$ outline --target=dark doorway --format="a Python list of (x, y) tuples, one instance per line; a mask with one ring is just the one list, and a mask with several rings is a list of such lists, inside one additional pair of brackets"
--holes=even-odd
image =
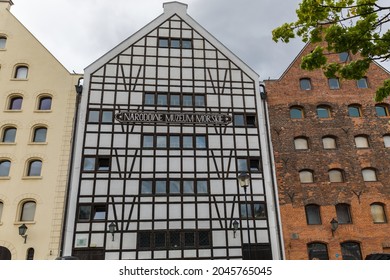
[(243, 244), (243, 259), (246, 260), (272, 260), (272, 250), (270, 244), (249, 244)]
[(11, 253), (7, 248), (0, 246), (0, 260), (11, 260)]

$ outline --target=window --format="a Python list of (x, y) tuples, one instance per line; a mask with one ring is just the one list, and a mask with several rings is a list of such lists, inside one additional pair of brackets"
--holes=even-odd
[(149, 180), (145, 180), (141, 181), (141, 193), (144, 194), (152, 194), (153, 190), (153, 182)]
[(191, 49), (192, 47), (192, 40), (190, 39), (172, 38), (159, 38), (158, 41), (158, 46), (162, 48), (166, 48), (171, 47), (169, 48), (174, 48)]
[(339, 89), (340, 87), (339, 83), (339, 79), (337, 78), (329, 78), (328, 80), (328, 84), (330, 89)]
[(109, 171), (111, 162), (110, 158), (106, 156), (99, 156), (95, 157), (85, 157), (83, 163), (83, 171), (101, 171), (99, 172)]
[(39, 100), (38, 106), (38, 110), (51, 110), (52, 98), (47, 96), (43, 96), (45, 97), (40, 97)]
[(307, 223), (309, 225), (319, 225), (323, 222), (321, 222), (320, 210), (320, 206), (315, 204), (310, 204), (305, 206), (305, 210)]
[(253, 172), (260, 172), (262, 169), (262, 167), (260, 159), (254, 158), (250, 158), (249, 161), (250, 171)]
[(27, 176), (41, 176), (42, 162), (41, 160), (31, 160), (28, 165)]
[(197, 180), (196, 183), (196, 190), (197, 194), (207, 194), (208, 192), (208, 184), (206, 180)]
[(351, 117), (360, 117), (362, 116), (361, 111), (361, 106), (359, 105), (349, 105), (348, 108), (348, 115)]
[(326, 149), (335, 149), (337, 148), (337, 144), (336, 139), (334, 136), (326, 136), (322, 138), (323, 148)]
[(244, 115), (242, 114), (235, 114), (234, 117), (234, 125), (237, 126), (245, 126)]
[(203, 95), (195, 95), (195, 106), (198, 107), (204, 107), (205, 105), (205, 96)]
[(36, 202), (32, 201), (27, 201), (23, 203), (21, 207), (20, 217), (20, 221), (34, 221), (35, 214), (36, 208)]
[(342, 170), (336, 169), (333, 169), (329, 170), (329, 181), (332, 182), (344, 182), (344, 175)]
[(380, 104), (382, 105), (377, 105), (375, 106), (376, 114), (379, 117), (385, 117), (389, 116), (388, 106), (384, 104)]
[(318, 118), (330, 118), (330, 107), (328, 106), (320, 105), (322, 106), (318, 106), (317, 109), (316, 108)]
[(183, 193), (186, 194), (194, 194), (195, 192), (194, 185), (194, 181), (188, 180), (184, 180), (183, 183)]
[(313, 89), (311, 87), (311, 80), (308, 78), (303, 78), (301, 79), (300, 80), (300, 86), (301, 90), (309, 90)]
[(192, 149), (193, 147), (193, 137), (191, 136), (183, 136), (183, 148)]
[(155, 103), (155, 94), (151, 93), (145, 93), (144, 98), (144, 104), (147, 105), (154, 105)]
[(168, 102), (168, 98), (167, 94), (163, 94), (159, 93), (158, 95), (157, 93), (157, 105), (162, 106), (167, 106)]
[(358, 80), (357, 81), (357, 87), (360, 88), (368, 88), (367, 78), (363, 77), (365, 78), (362, 78)]
[[(175, 94), (171, 94), (170, 97), (170, 105), (173, 106), (180, 106), (181, 102), (180, 95)], [(199, 99), (198, 101), (200, 101)]]
[(252, 114), (235, 114), (234, 117), (233, 121), (235, 126), (242, 126), (255, 127), (256, 125), (256, 116)]
[(0, 177), (8, 177), (9, 175), (9, 174), (11, 163), (9, 160), (0, 160)]
[(156, 183), (156, 194), (166, 194), (167, 192), (167, 182), (164, 180), (157, 180)]
[(302, 119), (304, 116), (303, 109), (300, 107), (291, 107), (290, 110), (290, 118), (293, 119)]
[(43, 127), (35, 127), (34, 130), (32, 142), (37, 143), (42, 143), (46, 142), (47, 130), (47, 128)]
[(356, 148), (369, 148), (369, 143), (368, 136), (364, 135), (354, 136), (355, 144)]
[(160, 47), (169, 47), (169, 39), (167, 38), (159, 38), (158, 45)]
[(28, 67), (26, 66), (17, 66), (15, 70), (15, 73), (14, 78), (17, 79), (27, 79), (28, 75)]
[(308, 141), (306, 137), (299, 136), (301, 137), (296, 137), (294, 140), (294, 146), (296, 150), (307, 150), (309, 148), (308, 145)]
[(298, 172), (300, 173), (299, 174), (300, 182), (303, 183), (312, 183), (314, 182), (314, 178), (313, 173), (311, 170), (302, 170)]
[(347, 62), (349, 59), (349, 53), (347, 52), (343, 52), (339, 53), (339, 61), (342, 62)]
[(113, 121), (113, 112), (110, 110), (101, 110), (103, 111), (97, 110), (90, 110), (88, 113), (88, 122), (93, 123), (99, 123), (97, 122), (106, 123), (112, 123)]
[(144, 135), (143, 138), (143, 148), (153, 148), (154, 146), (154, 136), (150, 135)]
[(329, 260), (327, 245), (323, 243), (311, 243), (307, 245), (308, 255), (309, 260), (317, 260), (315, 259), (322, 260)]
[(22, 106), (23, 98), (19, 96), (15, 97), (12, 97), (10, 100), (8, 108), (10, 110), (21, 110)]
[(374, 223), (387, 223), (387, 219), (385, 213), (385, 208), (383, 204), (381, 203), (374, 203), (372, 204), (371, 205), (371, 212), (372, 218)]
[(169, 136), (169, 142), (170, 148), (179, 148), (181, 147), (180, 136)]
[(372, 168), (364, 168), (366, 169), (362, 169), (362, 173), (363, 179), (365, 182), (370, 182), (377, 181), (377, 179), (376, 170)]
[(196, 136), (195, 139), (196, 148), (199, 149), (205, 149), (207, 145), (206, 144), (206, 136)]
[(7, 127), (3, 129), (3, 133), (2, 137), (1, 142), (6, 143), (13, 143), (15, 142), (16, 134), (17, 129), (13, 127)]
[(0, 49), (5, 49), (6, 45), (7, 38), (3, 36), (0, 36)]
[(334, 207), (336, 207), (336, 211), (337, 219), (339, 224), (348, 224), (352, 223), (351, 215), (350, 210), (350, 206), (349, 204), (341, 203), (342, 204), (338, 204)]
[(384, 146), (387, 148), (389, 148), (390, 146), (390, 135), (384, 135), (383, 138), (384, 142)]
[(110, 158), (106, 157), (98, 157), (97, 160), (97, 171), (108, 171), (110, 168)]
[(266, 218), (266, 212), (265, 203), (261, 202), (249, 202), (247, 203), (241, 203), (240, 206), (240, 214), (241, 218), (245, 218), (264, 219)]
[(180, 192), (180, 181), (178, 180), (171, 180), (169, 183), (169, 193), (172, 194), (179, 194)]
[(191, 95), (183, 95), (183, 106), (188, 107), (189, 107), (193, 106), (193, 102), (192, 97)]
[(78, 221), (102, 220), (105, 220), (107, 211), (107, 208), (105, 204), (92, 204), (94, 205), (88, 204), (84, 204), (86, 205), (79, 205), (78, 216)]
[(156, 147), (159, 148), (166, 148), (167, 146), (167, 136), (159, 135), (157, 136), (156, 137)]
[(1, 222), (2, 214), (4, 205), (3, 202), (0, 201), (0, 224)]
[(342, 255), (343, 260), (362, 260), (362, 256), (360, 246), (360, 244), (356, 242), (344, 242), (339, 245), (341, 245), (341, 249)]
[(237, 171), (241, 172), (246, 171), (248, 171), (248, 164), (247, 159), (237, 159)]
[(27, 251), (26, 260), (32, 260), (34, 259), (34, 255), (35, 251), (33, 248), (29, 248)]

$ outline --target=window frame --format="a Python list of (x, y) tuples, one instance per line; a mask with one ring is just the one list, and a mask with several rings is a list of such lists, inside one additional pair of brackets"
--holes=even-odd
[[(322, 146), (324, 150), (336, 150), (338, 147), (337, 137), (332, 135), (326, 135), (321, 138), (322, 142)], [(329, 145), (328, 145), (332, 139), (332, 145), (334, 142), (334, 147)]]
[[(377, 171), (376, 169), (371, 167), (366, 167), (368, 168), (363, 168), (361, 171), (364, 183), (365, 182), (377, 182), (378, 180), (378, 176)], [(373, 180), (366, 180), (368, 179), (367, 176), (371, 176), (374, 175), (375, 179)], [(364, 175), (364, 173), (365, 173), (369, 172), (369, 170), (371, 174)]]
[[(11, 95), (8, 102), (7, 109), (9, 111), (21, 111), (23, 107), (23, 103), (24, 99), (22, 95)], [(19, 101), (20, 99), (20, 104), (16, 104), (16, 106), (14, 103)]]
[(387, 134), (383, 135), (383, 144), (385, 148), (390, 148), (390, 134)]
[[(1, 141), (0, 143), (5, 144), (12, 144), (16, 143), (16, 139), (17, 129), (15, 126), (6, 126), (2, 128), (1, 133)], [(12, 141), (6, 139), (6, 138), (10, 138), (8, 134), (12, 129), (14, 131), (12, 136), (11, 134)]]
[(309, 204), (305, 205), (305, 212), (307, 225), (322, 225), (321, 212), (320, 205), (311, 203), (313, 204)]
[(10, 174), (11, 166), (12, 163), (10, 159), (6, 158), (0, 158), (0, 178), (9, 178)]
[[(364, 89), (369, 88), (368, 81), (367, 77), (363, 77), (363, 78), (356, 80), (356, 84), (357, 88), (362, 89)], [(362, 83), (364, 80), (364, 84), (362, 87)]]
[[(389, 108), (388, 104), (383, 104), (384, 103), (380, 104), (376, 104), (375, 107), (376, 116), (380, 118), (384, 118), (389, 117)], [(382, 114), (382, 112), (378, 112), (379, 107), (383, 112)]]
[[(335, 168), (328, 170), (328, 172), (329, 182), (334, 183), (344, 183), (345, 181), (345, 175), (344, 170), (336, 168)], [(334, 177), (335, 176), (337, 177)]]
[[(47, 143), (47, 135), (48, 131), (47, 127), (43, 126), (40, 126), (38, 125), (33, 127), (32, 132), (31, 143), (36, 144), (43, 144)], [(36, 137), (38, 137), (37, 133), (44, 130), (45, 131), (44, 134), (44, 140), (41, 136), (39, 137), (43, 139), (39, 139)], [(43, 133), (42, 131), (41, 133)]]
[[(361, 246), (359, 242), (351, 241), (347, 241), (340, 243), (340, 244), (342, 259), (345, 260), (362, 260), (362, 255)], [(356, 245), (356, 247), (358, 250), (356, 256), (352, 255), (352, 256), (356, 258), (346, 258), (346, 254), (347, 252), (351, 252), (352, 251), (344, 246), (346, 245)]]
[[(24, 64), (17, 64), (16, 66), (15, 64), (13, 78), (15, 80), (28, 80), (29, 74), (29, 69), (28, 65)], [(18, 71), (25, 71), (25, 73), (21, 73)], [(20, 74), (20, 78), (19, 76)]]
[[(375, 202), (370, 204), (370, 209), (372, 220), (374, 224), (385, 224), (387, 223), (387, 219), (386, 210), (385, 204), (379, 202)], [(377, 211), (379, 210), (374, 210), (373, 207), (379, 208), (381, 213), (375, 213), (373, 212)], [(378, 214), (381, 216), (379, 220), (377, 216)]]
[(6, 50), (7, 44), (7, 40), (8, 40), (7, 36), (6, 36), (2, 34), (0, 36), (0, 50)]
[[(52, 96), (45, 94), (43, 95), (41, 95), (38, 97), (37, 108), (36, 110), (40, 112), (47, 112), (52, 111), (52, 104), (53, 100)], [(48, 105), (44, 105), (43, 102), (47, 101), (45, 100), (50, 100), (49, 108), (44, 108)]]
[[(318, 119), (328, 119), (332, 118), (332, 111), (330, 106), (328, 105), (318, 105), (316, 108), (316, 114)], [(322, 116), (323, 113), (321, 112), (326, 112), (326, 116)]]
[(304, 91), (308, 91), (312, 90), (312, 86), (311, 79), (306, 77), (304, 77), (299, 79), (299, 83), (300, 89)]
[[(20, 205), (20, 211), (18, 221), (21, 222), (33, 222), (35, 221), (35, 217), (37, 205), (36, 201), (32, 200), (24, 200), (26, 201), (22, 201)], [(31, 204), (33, 207), (33, 209), (32, 210), (26, 209), (25, 208), (27, 204)], [(27, 210), (32, 211), (32, 213), (25, 214)], [(23, 217), (26, 215), (28, 215), (28, 217)], [(31, 217), (33, 218), (30, 218)]]
[(335, 77), (331, 78), (328, 78), (328, 85), (330, 90), (336, 90), (340, 89), (340, 83), (339, 78)]
[[(329, 260), (329, 256), (328, 247), (326, 243), (320, 242), (311, 242), (307, 244), (308, 259), (311, 260), (317, 259), (322, 260)], [(320, 245), (324, 247), (320, 249), (323, 249), (321, 250), (314, 250), (317, 248), (309, 248), (311, 247), (318, 246)], [(311, 251), (322, 252), (320, 253), (312, 253)], [(322, 250), (324, 249), (325, 247), (325, 250)], [(323, 257), (324, 256), (326, 257)]]
[[(315, 182), (314, 173), (314, 171), (309, 169), (303, 169), (298, 172), (299, 174), (299, 180), (301, 184), (310, 184)], [(302, 180), (304, 175), (306, 174), (309, 175), (310, 173), (311, 179), (310, 181)], [(305, 174), (302, 173), (306, 172), (305, 173)]]
[[(305, 116), (303, 107), (299, 106), (291, 106), (289, 109), (289, 115), (291, 120), (295, 120), (304, 119)], [(297, 117), (297, 112), (299, 112), (299, 117)]]
[[(337, 220), (339, 224), (352, 224), (353, 222), (351, 210), (351, 205), (346, 203), (339, 203), (335, 205)], [(347, 219), (344, 219), (345, 218)]]
[[(358, 149), (366, 149), (370, 148), (370, 145), (369, 136), (367, 135), (360, 134), (362, 135), (355, 135), (354, 138), (355, 147)], [(362, 145), (360, 144), (366, 141), (366, 145)], [(360, 139), (362, 140), (359, 140)], [(364, 138), (364, 141), (363, 140)]]
[[(297, 151), (303, 151), (308, 150), (310, 149), (309, 144), (308, 137), (304, 136), (298, 136), (294, 138), (294, 149)], [(298, 146), (302, 145), (303, 144), (304, 144), (303, 146), (307, 147), (305, 148), (299, 148)], [(297, 143), (297, 141), (301, 141), (303, 143)], [(303, 142), (304, 140), (304, 143)]]
[[(43, 161), (42, 160), (37, 158), (33, 158), (28, 160), (27, 163), (26, 177), (30, 177), (28, 178), (34, 177), (38, 177), (38, 178), (42, 176)], [(38, 167), (33, 167), (33, 164), (37, 163), (36, 164), (40, 163)], [(37, 168), (38, 169), (39, 166), (39, 173), (32, 169), (35, 168), (33, 169)]]
[(352, 104), (348, 105), (348, 116), (352, 118), (358, 118), (362, 117), (362, 106), (359, 104)]

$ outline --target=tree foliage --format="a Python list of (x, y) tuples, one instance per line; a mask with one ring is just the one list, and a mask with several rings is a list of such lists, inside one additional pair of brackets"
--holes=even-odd
[[(390, 3), (386, 0), (302, 0), (296, 12), (298, 19), (291, 23), (285, 23), (272, 31), (274, 41), (281, 41), (287, 43), (298, 35), (304, 42), (317, 43), (325, 41), (325, 47), (317, 46), (314, 51), (303, 58), (301, 65), (303, 69), (310, 70), (322, 68), (327, 77), (339, 77), (347, 79), (358, 79), (363, 78), (372, 61), (390, 61)], [(326, 54), (347, 52), (354, 55), (358, 54), (358, 59), (348, 60), (344, 63), (328, 62)], [(375, 98), (378, 103), (390, 95), (390, 80), (386, 80), (383, 85), (377, 91)], [(383, 2), (387, 2), (389, 6), (379, 5)]]

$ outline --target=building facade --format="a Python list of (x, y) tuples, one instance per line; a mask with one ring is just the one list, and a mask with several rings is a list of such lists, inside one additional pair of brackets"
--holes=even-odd
[[(270, 162), (263, 102), (260, 97), (259, 76), (206, 31), (187, 14), (187, 5), (176, 2), (164, 3), (164, 13), (142, 29), (86, 68), (84, 87), (80, 106), (70, 190), (63, 255), (88, 259), (281, 259), (283, 255), (280, 239), (276, 199)], [(237, 177), (243, 172), (250, 175), (249, 186), (240, 187)]]
[[(357, 81), (333, 79), (327, 79), (321, 70), (307, 71), (300, 69), (301, 56), (311, 52), (314, 47), (308, 44), (288, 68), (279, 80), (270, 80), (265, 82), (267, 88), (272, 139), (275, 158), (286, 258), (291, 259), (363, 259), (370, 253), (390, 252), (390, 227), (388, 221), (390, 213), (389, 159), (390, 153), (390, 132), (389, 99), (380, 104), (373, 101), (376, 90), (390, 74), (374, 62), (364, 78)], [(344, 53), (329, 55), (328, 60), (342, 63), (347, 60), (353, 60), (355, 56)]]
[[(0, 112), (0, 259), (53, 259), (59, 255), (64, 207), (66, 194), (70, 148), (76, 97), (75, 87), (80, 77), (69, 73), (9, 11), (13, 3), (9, 1), (0, 1)], [(25, 232), (20, 235), (19, 230), (24, 228)]]

